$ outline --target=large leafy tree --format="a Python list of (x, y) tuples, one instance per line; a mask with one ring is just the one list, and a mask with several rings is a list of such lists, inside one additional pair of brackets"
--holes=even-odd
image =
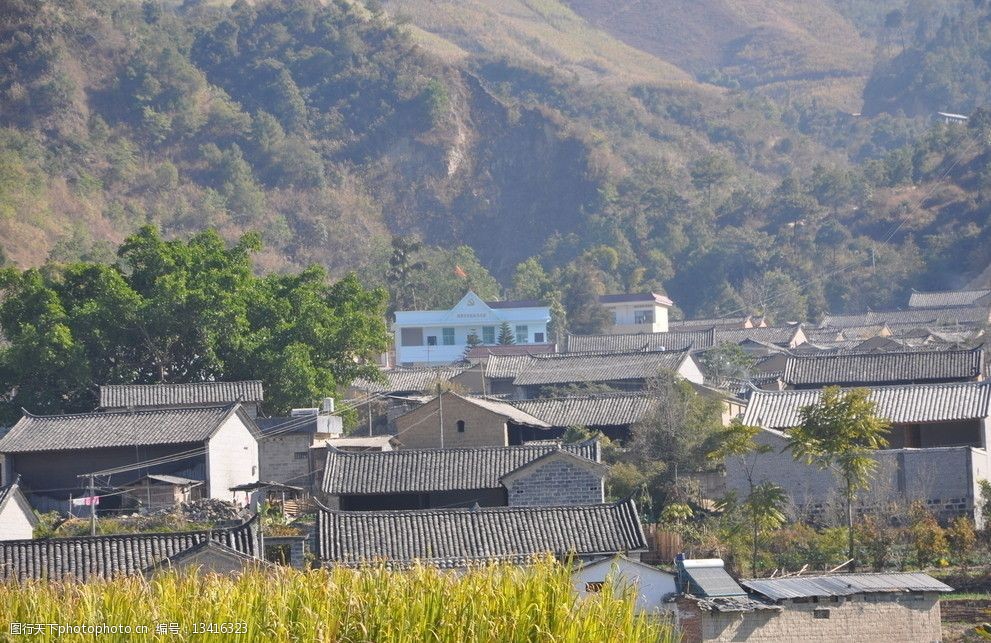
[(230, 247), (212, 230), (186, 240), (164, 241), (155, 229), (147, 226), (123, 242), (115, 264), (79, 263), (20, 271), (11, 267), (0, 272), (0, 329), (7, 341), (0, 349), (0, 421), (16, 420), (22, 407), (37, 413), (84, 411), (95, 407), (99, 384), (121, 383), (188, 382), (231, 379), (260, 379), (266, 384), (267, 410), (278, 413), (334, 393), (358, 376), (374, 376), (373, 356), (388, 347), (388, 335), (383, 321), (387, 295), (382, 289), (366, 290), (353, 275), (332, 284), (322, 268), (311, 267), (298, 274), (255, 276), (250, 255), (261, 246), (257, 235), (249, 234)]
[(823, 389), (819, 403), (800, 409), (801, 424), (790, 431), (788, 447), (795, 458), (823, 469), (834, 469), (841, 484), (846, 505), (849, 558), (855, 560), (853, 505), (858, 491), (868, 488), (877, 464), (871, 453), (888, 445), (887, 434), (891, 424), (877, 416), (875, 405), (869, 398), (869, 389), (854, 389), (844, 393), (838, 386)]

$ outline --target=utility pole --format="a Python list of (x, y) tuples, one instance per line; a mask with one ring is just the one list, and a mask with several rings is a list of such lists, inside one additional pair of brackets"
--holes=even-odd
[(439, 407), (440, 442), (440, 448), (444, 449), (444, 431), (443, 410), (442, 385), (438, 380), (437, 388)]
[(89, 492), (90, 514), (90, 528), (91, 536), (96, 536), (96, 501), (95, 492), (94, 475), (89, 475)]
[(366, 410), (368, 418), (368, 436), (373, 437), (372, 409), (371, 405), (373, 398), (370, 398), (366, 405)]

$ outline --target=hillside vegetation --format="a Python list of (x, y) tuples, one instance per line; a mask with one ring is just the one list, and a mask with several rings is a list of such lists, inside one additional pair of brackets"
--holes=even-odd
[[(523, 1), (499, 3), (390, 0), (383, 5), (298, 0), (222, 3), (119, 0), (53, 3), (9, 0), (0, 11), (0, 246), (7, 260), (23, 267), (76, 259), (107, 260), (124, 237), (150, 222), (171, 237), (213, 227), (229, 240), (256, 229), (264, 242), (255, 264), (259, 271), (292, 270), (316, 262), (338, 276), (353, 269), (367, 283), (414, 294), (418, 306), (449, 305), (467, 284), (489, 296), (539, 296), (561, 302), (581, 328), (580, 302), (598, 290), (664, 289), (691, 315), (763, 310), (783, 320), (898, 302), (909, 287), (948, 286), (987, 267), (984, 192), (979, 188), (985, 153), (981, 127), (951, 129), (901, 115), (903, 101), (879, 79), (896, 69), (908, 23), (891, 15), (907, 6), (895, 0), (869, 6), (850, 0), (816, 4), (724, 0), (705, 12), (690, 4)], [(405, 260), (426, 268), (396, 276), (396, 235), (424, 240)], [(854, 118), (864, 85), (870, 105), (877, 116)], [(944, 3), (930, 2), (934, 15), (949, 15)], [(465, 284), (452, 275), (458, 265), (470, 276)], [(930, 48), (923, 29), (915, 47)]]

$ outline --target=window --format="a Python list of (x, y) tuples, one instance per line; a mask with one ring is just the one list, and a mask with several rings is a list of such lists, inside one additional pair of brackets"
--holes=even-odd
[(813, 614), (815, 619), (830, 619), (830, 608), (819, 608), (814, 610)]
[(483, 344), (496, 344), (496, 331), (494, 326), (483, 326), (482, 329), (482, 333), (481, 340)]
[(600, 593), (602, 590), (604, 585), (604, 581), (591, 581), (586, 583), (585, 588), (586, 593)]
[(443, 345), (448, 346), (453, 346), (455, 343), (455, 328), (443, 328), (442, 331)]
[(402, 328), (400, 332), (400, 342), (402, 346), (423, 346), (423, 328)]
[(430, 346), (436, 346), (437, 344), (437, 337), (435, 336), (428, 336), (427, 339), (427, 345)]
[(307, 460), (309, 455), (308, 451), (298, 451), (294, 453), (294, 460)]
[(634, 310), (634, 324), (650, 324), (654, 323), (654, 310)]
[(458, 420), (456, 424), (457, 428), (457, 432), (462, 433), (466, 432), (465, 431), (465, 421), (463, 420)]
[(528, 343), (529, 336), (528, 329), (528, 325), (517, 325), (515, 328), (515, 340), (517, 344), (524, 344)]
[(545, 334), (541, 332), (539, 333), (534, 333), (534, 342), (537, 343), (544, 343), (545, 341)]

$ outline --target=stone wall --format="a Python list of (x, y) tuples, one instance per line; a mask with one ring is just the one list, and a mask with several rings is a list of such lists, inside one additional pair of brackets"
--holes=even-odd
[(604, 480), (603, 473), (579, 463), (569, 456), (562, 455), (557, 457), (553, 456), (537, 462), (503, 481), (507, 489), (508, 505), (513, 506), (543, 506), (593, 504), (604, 502)]
[(314, 482), (313, 477), (309, 475), (313, 470), (310, 449), (312, 442), (312, 434), (305, 432), (285, 433), (273, 436), (264, 436), (259, 443), (260, 469), (260, 480), (278, 482), (310, 489)]
[(939, 599), (937, 594), (897, 593), (862, 595), (797, 603), (782, 600), (782, 611), (764, 610), (749, 612), (702, 612), (690, 600), (678, 599), (678, 610), (685, 643), (704, 641), (746, 641), (754, 643), (781, 643), (799, 641), (806, 643), (857, 643), (907, 641), (924, 643), (940, 641), (942, 637)]

